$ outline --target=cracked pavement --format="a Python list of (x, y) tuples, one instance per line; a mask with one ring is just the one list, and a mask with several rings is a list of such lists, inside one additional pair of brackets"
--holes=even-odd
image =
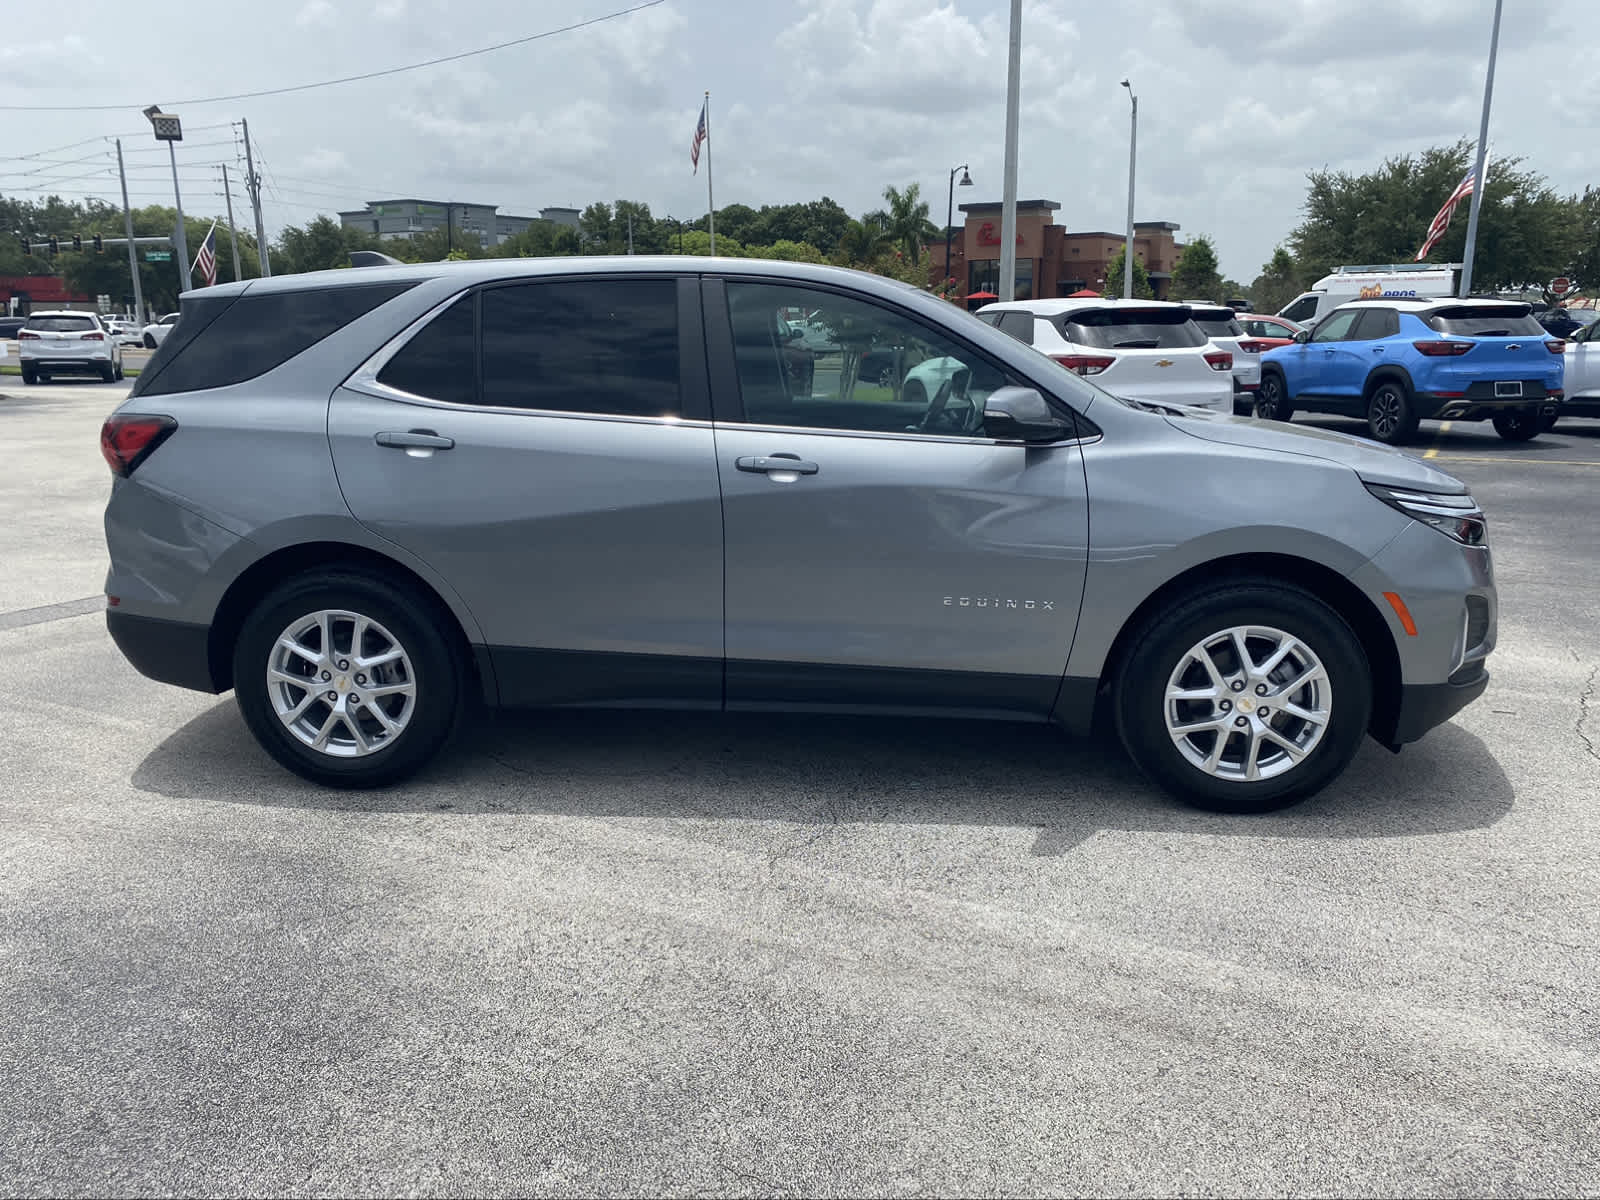
[(20, 389), (10, 380), (0, 413), (11, 455), (0, 485), (0, 996), (0, 1174), (8, 1194), (976, 1194), (1596, 1194), (1600, 1173), (1600, 774), (1595, 689), (1600, 673), (1600, 422), (1581, 422), (1516, 447), (1481, 426), (1425, 427), (1420, 451), (1469, 481), (1489, 514), (1503, 613), (1486, 697), (1398, 757), (1369, 744), (1341, 782), (1308, 804), (1268, 818), (1213, 817), (1172, 806), (1112, 749), (1028, 726), (686, 713), (506, 715), (486, 720), (413, 785), (360, 795), (317, 790), (279, 771), (250, 741), (230, 701), (154, 685), (126, 666), (85, 604), (104, 580), (99, 521), (109, 479), (95, 447), (98, 425), (121, 391), (93, 386)]

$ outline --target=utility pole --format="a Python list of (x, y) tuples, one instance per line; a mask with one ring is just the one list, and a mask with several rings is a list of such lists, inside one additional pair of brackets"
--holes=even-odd
[(252, 201), (261, 277), (265, 278), (271, 275), (268, 248), (264, 228), (260, 196), (261, 177), (254, 167), (252, 150), (247, 120), (241, 120), (246, 157), (247, 173), (246, 184)]
[(632, 214), (630, 210), (627, 215), (627, 255), (634, 255)]
[(447, 253), (453, 252), (453, 204), (447, 202), (446, 206), (447, 228)]
[(1130, 148), (1127, 220), (1125, 244), (1124, 298), (1132, 298), (1133, 287), (1134, 239), (1134, 211), (1137, 115), (1137, 98), (1127, 78), (1120, 83), (1129, 90), (1131, 106)]
[(1002, 302), (1015, 300), (1016, 274), (1016, 216), (1022, 0), (1012, 0), (1010, 17), (1002, 215), (1000, 274), (1000, 298)]
[(1502, 0), (1496, 0), (1488, 61), (1474, 176), (1464, 257), (1459, 286), (1459, 297), (1469, 297), (1474, 266), (1476, 240), (1481, 206), (1486, 182), (1484, 178), (1496, 57), (1502, 10)]
[(134, 320), (141, 328), (145, 322), (145, 316), (140, 273), (134, 236), (134, 230), (129, 203), (120, 137), (116, 142), (123, 205), (124, 219), (135, 307)]
[(221, 167), (225, 191), (226, 208), (230, 237), (234, 270), (234, 277), (236, 281), (242, 279), (242, 271), (231, 199), (231, 189), (227, 165), (222, 163)]

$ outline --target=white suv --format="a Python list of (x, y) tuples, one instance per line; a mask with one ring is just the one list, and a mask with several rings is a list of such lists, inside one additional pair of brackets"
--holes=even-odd
[(45, 311), (31, 314), (17, 336), (22, 377), (25, 384), (31, 385), (60, 374), (97, 374), (107, 383), (123, 378), (123, 352), (115, 337), (94, 313), (69, 311)]
[(158, 347), (177, 322), (179, 313), (170, 313), (145, 326), (142, 332), (142, 340), (145, 347), (152, 350)]
[(1264, 348), (1261, 343), (1250, 338), (1239, 320), (1237, 311), (1228, 306), (1186, 300), (1191, 309), (1195, 323), (1214, 345), (1233, 354), (1234, 411), (1237, 416), (1253, 414), (1256, 393), (1259, 389), (1261, 377), (1261, 354)]
[(1134, 399), (1207, 408), (1225, 413), (1233, 411), (1233, 353), (1213, 346), (1193, 319), (1190, 306), (1162, 301), (1086, 298), (1082, 299), (1045, 299), (989, 304), (977, 312), (978, 317), (1116, 395)]

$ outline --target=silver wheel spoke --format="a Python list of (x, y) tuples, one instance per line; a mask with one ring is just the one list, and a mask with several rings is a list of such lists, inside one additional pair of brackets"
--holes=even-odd
[(403, 660), (405, 656), (404, 651), (397, 647), (392, 647), (391, 649), (367, 658), (358, 657), (353, 660), (354, 666), (364, 670), (370, 670), (374, 668)]
[(313, 748), (322, 749), (327, 745), (334, 728), (343, 720), (338, 710), (331, 710), (312, 741)]
[(370, 685), (361, 687), (360, 694), (365, 698), (380, 698), (395, 695), (413, 696), (415, 692), (415, 685), (409, 681), (391, 684)]
[(1175, 736), (1180, 737), (1203, 731), (1224, 729), (1229, 724), (1229, 718), (1225, 716), (1216, 716), (1197, 721), (1169, 724), (1169, 731)]
[(303, 715), (309, 706), (318, 699), (319, 693), (313, 690), (307, 690), (302, 698), (291, 708), (280, 714), (286, 722), (293, 722)]
[(1169, 701), (1213, 701), (1222, 697), (1222, 688), (1213, 686), (1208, 688), (1188, 689), (1173, 687), (1169, 687), (1165, 697)]
[[(269, 654), (264, 681), (275, 714), (294, 738), (316, 752), (337, 758), (360, 758), (384, 749), (405, 733), (416, 710), (418, 691), (414, 668), (407, 650), (389, 630), (368, 615), (350, 610), (330, 609), (307, 613), (282, 631)], [(383, 648), (368, 658), (361, 655), (367, 642)], [(368, 679), (367, 672), (374, 672), (367, 683), (356, 682), (357, 673)], [(313, 651), (307, 641), (320, 640), (320, 649)], [(345, 699), (327, 700), (329, 693)], [(327, 708), (315, 709), (320, 700)], [(308, 678), (306, 667), (315, 669)]]
[(1262, 730), (1262, 738), (1270, 741), (1285, 751), (1293, 759), (1297, 762), (1305, 758), (1305, 751), (1296, 743), (1280, 734), (1274, 729), (1269, 726)]
[(1327, 724), (1329, 714), (1325, 711), (1312, 711), (1292, 703), (1286, 703), (1280, 709), (1283, 713), (1314, 725), (1321, 726)]
[(1262, 676), (1268, 676), (1293, 652), (1299, 649), (1298, 642), (1291, 640), (1285, 640), (1276, 651), (1256, 669), (1256, 673)]
[(1262, 734), (1259, 728), (1251, 730), (1249, 734), (1249, 742), (1244, 765), (1246, 780), (1253, 781), (1260, 779), (1258, 760), (1262, 740)]
[(1240, 674), (1247, 676), (1254, 672), (1254, 665), (1248, 651), (1243, 633), (1240, 629), (1232, 629), (1229, 634), (1236, 654), (1240, 663)]
[(1219, 767), (1227, 745), (1232, 735), (1227, 729), (1219, 730), (1210, 754), (1205, 759), (1204, 766), (1208, 773), (1214, 773)]
[(279, 639), (277, 644), (278, 648), (314, 666), (320, 666), (322, 660), (320, 655), (312, 651), (298, 642), (287, 636)]
[(380, 705), (373, 704), (369, 710), (384, 728), (386, 734), (392, 736), (398, 733), (401, 727), (396, 721), (392, 719)]
[(1207, 647), (1203, 644), (1196, 648), (1195, 658), (1207, 673), (1219, 693), (1227, 691), (1227, 683), (1212, 657)]

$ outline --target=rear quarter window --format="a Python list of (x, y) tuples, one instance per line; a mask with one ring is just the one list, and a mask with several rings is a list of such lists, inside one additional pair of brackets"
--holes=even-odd
[(1196, 315), (1193, 319), (1198, 328), (1209, 337), (1244, 337), (1244, 328), (1234, 316), (1213, 315), (1209, 314)]
[(1200, 347), (1206, 343), (1206, 337), (1185, 312), (1175, 309), (1103, 309), (1063, 314), (1055, 319), (1058, 330), (1065, 339), (1074, 344), (1106, 349), (1176, 349)]
[(1433, 312), (1424, 317), (1425, 323), (1437, 332), (1465, 336), (1507, 336), (1546, 337), (1547, 333), (1529, 309), (1509, 310), (1469, 306), (1458, 306)]
[(221, 387), (249, 380), (278, 366), (365, 314), (416, 285), (408, 282), (265, 293), (226, 299), (187, 301), (172, 332), (163, 340), (130, 395), (156, 395)]

